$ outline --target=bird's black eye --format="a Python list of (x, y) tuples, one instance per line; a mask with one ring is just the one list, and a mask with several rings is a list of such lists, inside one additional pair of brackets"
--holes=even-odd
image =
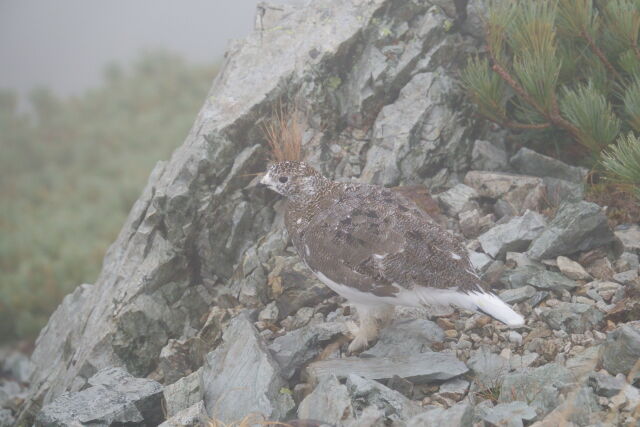
[(288, 177), (286, 176), (280, 176), (279, 178), (279, 182), (282, 183), (286, 183), (288, 181)]

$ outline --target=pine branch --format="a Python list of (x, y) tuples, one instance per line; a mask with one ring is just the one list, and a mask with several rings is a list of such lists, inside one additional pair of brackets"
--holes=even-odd
[[(497, 73), (520, 97), (532, 106), (551, 123), (569, 132), (576, 140), (581, 141), (581, 134), (578, 129), (560, 115), (559, 108), (554, 95), (552, 102), (554, 106), (551, 113), (548, 112), (537, 103), (526, 91), (523, 87), (518, 84), (515, 80), (503, 67), (496, 63), (490, 48), (488, 47), (488, 51), (491, 58), (494, 63), (492, 67), (493, 71)], [(547, 127), (543, 125), (540, 129)]]
[(592, 51), (600, 60), (611, 74), (614, 75), (615, 79), (622, 82), (622, 77), (619, 73), (606, 57), (606, 56), (602, 51), (596, 44), (592, 37), (583, 30), (580, 35), (586, 40), (588, 45)]

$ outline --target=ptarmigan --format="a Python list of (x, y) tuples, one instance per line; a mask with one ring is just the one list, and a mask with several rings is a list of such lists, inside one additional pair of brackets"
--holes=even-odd
[(346, 183), (330, 181), (304, 162), (285, 161), (273, 164), (260, 181), (286, 198), (285, 226), (300, 257), (321, 281), (356, 307), (361, 322), (349, 347), (350, 354), (366, 347), (370, 341), (377, 337), (380, 319), (388, 318), (394, 305), (418, 307), (453, 306), (484, 313), (510, 326), (520, 326), (525, 319), (486, 288), (470, 263), (466, 249), (459, 239), (440, 227), (431, 217), (411, 201), (387, 188), (359, 183)]

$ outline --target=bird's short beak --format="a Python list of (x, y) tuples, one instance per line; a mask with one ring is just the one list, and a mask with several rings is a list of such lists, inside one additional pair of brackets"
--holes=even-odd
[(269, 176), (268, 173), (265, 173), (262, 177), (259, 182), (260, 185), (268, 185), (269, 180)]

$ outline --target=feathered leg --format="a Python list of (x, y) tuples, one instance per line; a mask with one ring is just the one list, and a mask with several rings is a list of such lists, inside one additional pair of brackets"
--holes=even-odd
[(358, 304), (354, 304), (359, 318), (359, 328), (353, 324), (349, 325), (351, 331), (354, 337), (348, 348), (348, 353), (351, 354), (366, 349), (370, 342), (377, 338), (380, 330), (390, 322), (393, 314), (393, 306), (387, 304), (376, 306), (371, 306)]

